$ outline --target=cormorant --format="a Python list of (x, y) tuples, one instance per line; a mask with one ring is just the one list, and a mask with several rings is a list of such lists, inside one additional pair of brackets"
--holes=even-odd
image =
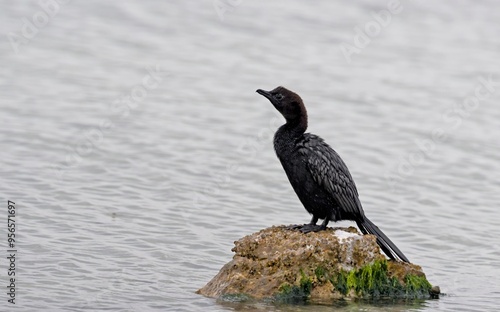
[[(286, 119), (286, 123), (277, 130), (274, 137), (274, 148), (279, 159), (295, 192), (307, 211), (313, 216), (309, 224), (294, 226), (304, 233), (321, 231), (325, 229), (330, 221), (350, 220), (355, 221), (363, 234), (374, 234), (377, 238), (377, 242), (380, 247), (389, 258), (409, 262), (407, 258), (385, 234), (373, 223), (366, 217), (359, 199), (356, 186), (346, 165), (337, 153), (321, 138), (313, 134), (305, 133), (308, 125), (307, 112), (302, 100), (297, 94), (283, 87), (278, 87), (271, 91), (266, 91), (259, 89), (255, 91), (267, 98), (282, 115)], [(321, 225), (317, 225), (318, 219), (324, 219)]]

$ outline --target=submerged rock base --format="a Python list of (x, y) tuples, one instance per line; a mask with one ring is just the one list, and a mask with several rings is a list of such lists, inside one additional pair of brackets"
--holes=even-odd
[(342, 298), (426, 298), (438, 295), (431, 292), (432, 287), (419, 266), (412, 264), (387, 260), (380, 252), (374, 235), (360, 235), (354, 227), (344, 228), (329, 228), (325, 231), (304, 234), (297, 230), (290, 230), (285, 225), (265, 229), (236, 241), (233, 250), (236, 254), (207, 285), (196, 292), (209, 297), (231, 300), (262, 299), (285, 302), (305, 301), (323, 303)]

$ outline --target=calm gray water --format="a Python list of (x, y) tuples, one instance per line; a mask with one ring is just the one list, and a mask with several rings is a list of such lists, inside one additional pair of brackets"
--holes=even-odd
[(404, 1), (388, 7), (385, 1), (334, 2), (330, 1), (151, 1), (78, 1), (56, 2), (47, 0), (46, 13), (37, 1), (4, 1), (0, 3), (0, 102), (1, 216), (1, 311), (12, 311), (15, 307), (7, 302), (7, 200), (17, 203), (16, 308), (23, 311), (73, 311), (96, 310), (121, 311), (331, 311), (331, 307), (222, 304), (195, 294), (232, 256), (233, 240), (271, 225), (306, 222), (310, 219), (294, 194), (272, 148), (272, 134), (282, 121), (268, 101), (255, 93), (256, 88), (270, 89), (282, 84), (302, 95), (310, 114), (310, 131), (324, 137), (343, 157), (356, 181), (366, 214), (389, 235), (412, 261), (422, 266), (430, 281), (447, 294), (438, 300), (396, 303), (345, 303), (336, 307), (344, 311), (446, 311), (497, 311), (500, 307), (500, 214), (500, 135), (500, 4), (496, 1), (442, 1), (438, 2)]

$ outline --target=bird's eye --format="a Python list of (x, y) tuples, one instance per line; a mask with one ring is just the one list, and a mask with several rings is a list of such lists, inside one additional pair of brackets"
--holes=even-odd
[(279, 94), (275, 94), (274, 96), (276, 100), (282, 100), (284, 96), (283, 95), (278, 93)]

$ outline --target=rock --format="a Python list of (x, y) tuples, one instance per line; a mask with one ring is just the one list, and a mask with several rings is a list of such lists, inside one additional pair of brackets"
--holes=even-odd
[(440, 287), (438, 286), (433, 286), (430, 291), (430, 294), (431, 298), (439, 298), (440, 292)]
[(387, 260), (380, 252), (374, 235), (360, 235), (354, 227), (344, 228), (329, 228), (322, 232), (304, 234), (297, 230), (291, 230), (284, 226), (278, 226), (265, 229), (236, 241), (233, 250), (236, 254), (207, 285), (196, 292), (209, 297), (231, 300), (263, 299), (284, 302), (307, 301), (315, 303), (324, 303), (343, 298), (429, 298), (432, 286), (419, 266), (412, 264)]

